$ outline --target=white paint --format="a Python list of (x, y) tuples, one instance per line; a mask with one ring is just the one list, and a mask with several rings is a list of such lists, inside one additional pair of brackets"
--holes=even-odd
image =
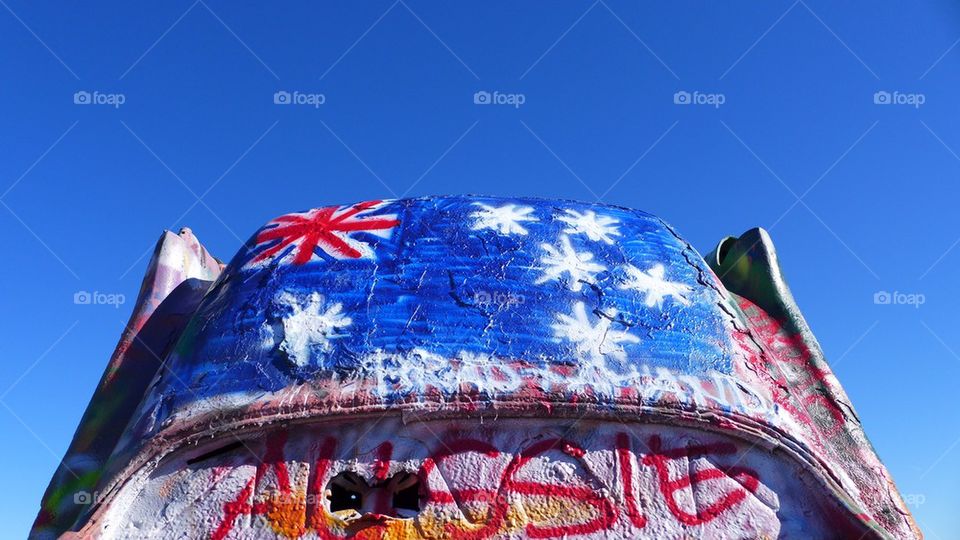
[(610, 329), (617, 311), (599, 316), (595, 325), (590, 321), (583, 302), (575, 302), (572, 315), (557, 314), (557, 322), (552, 325), (556, 338), (574, 343), (577, 351), (581, 358), (595, 360), (608, 356), (621, 360), (627, 356), (620, 343), (640, 343), (640, 338), (624, 331)]
[(482, 394), (491, 395), (508, 393), (518, 390), (522, 385), (523, 381), (521, 375), (515, 370), (504, 366), (500, 360), (489, 355), (480, 355), (462, 351), (457, 357), (460, 364), (457, 369), (451, 369), (451, 382), (455, 382), (457, 387), (461, 387), (466, 384), (473, 387)]
[(489, 397), (502, 396), (521, 389), (525, 381), (531, 381), (544, 390), (574, 394), (589, 390), (595, 395), (611, 400), (619, 397), (623, 388), (636, 390), (639, 400), (648, 405), (664, 402), (679, 402), (692, 407), (725, 409), (758, 418), (772, 419), (777, 410), (769, 398), (732, 377), (715, 371), (697, 375), (678, 374), (664, 367), (651, 368), (645, 365), (639, 370), (632, 364), (623, 364), (612, 368), (603, 356), (581, 358), (572, 373), (564, 375), (547, 365), (517, 366), (505, 359), (460, 353), (452, 360), (417, 348), (407, 354), (379, 352), (363, 359), (360, 372), (348, 379), (335, 379), (334, 384), (342, 388), (361, 389), (367, 382), (376, 395), (383, 398), (399, 398), (436, 391), (449, 395), (471, 388)]
[[(724, 435), (671, 426), (613, 421), (536, 419), (504, 419), (493, 421), (452, 420), (405, 423), (398, 416), (299, 426), (290, 430), (283, 451), (292, 493), (308, 497), (309, 483), (317, 466), (320, 445), (332, 442), (333, 455), (319, 483), (323, 487), (335, 476), (348, 470), (374, 486), (379, 447), (388, 441), (392, 447), (387, 475), (419, 471), (428, 458), (444, 453), (422, 480), (432, 493), (481, 491), (492, 494), (488, 500), (477, 496), (468, 504), (427, 501), (412, 518), (411, 537), (448, 538), (450, 530), (467, 532), (499, 497), (505, 497), (515, 516), (488, 537), (492, 540), (524, 538), (525, 526), (572, 525), (595, 517), (588, 502), (551, 493), (551, 488), (580, 487), (612, 505), (616, 517), (609, 525), (588, 535), (553, 536), (588, 539), (735, 538), (836, 538), (835, 525), (828, 516), (837, 511), (833, 496), (812, 480), (812, 473), (786, 456)], [(268, 505), (280, 494), (279, 480), (272, 465), (259, 483), (251, 484), (265, 452), (267, 438), (278, 434), (268, 425), (260, 432), (243, 436), (244, 446), (188, 466), (185, 461), (237, 440), (229, 435), (200, 447), (188, 447), (140, 470), (107, 505), (105, 516), (80, 533), (82, 537), (96, 535), (104, 540), (148, 538), (208, 538), (224, 522), (226, 505), (236, 500), (245, 486), (253, 485), (251, 500)], [(693, 445), (722, 445), (731, 450), (669, 460), (670, 479), (685, 478), (699, 472), (734, 466), (750, 470), (760, 482), (751, 494), (703, 525), (684, 525), (668, 508), (656, 470), (642, 459), (651, 452), (647, 443), (656, 435), (665, 451)], [(684, 512), (693, 513), (744, 487), (740, 480), (721, 474), (670, 494)], [(520, 452), (548, 439), (563, 439), (583, 451), (579, 458), (567, 453), (561, 445), (533, 457), (512, 475), (513, 480), (543, 485), (548, 495), (530, 496), (517, 489), (501, 489), (504, 470)], [(230, 539), (284, 538), (278, 517), (265, 512), (258, 515), (241, 514), (231, 521)], [(335, 537), (348, 536), (347, 513), (330, 513), (324, 495), (319, 495), (324, 524)], [(627, 434), (632, 492), (627, 494), (615, 442), (620, 434)], [(646, 522), (642, 528), (630, 523), (625, 498), (634, 497)], [(494, 455), (456, 447), (457, 440), (478, 440), (498, 450)], [(308, 527), (299, 538), (324, 537)], [(400, 522), (388, 521), (387, 526), (399, 537)]]
[(283, 328), (283, 338), (278, 348), (285, 353), (292, 363), (301, 366), (307, 365), (312, 353), (322, 359), (332, 348), (331, 340), (344, 336), (341, 331), (351, 324), (351, 319), (342, 312), (342, 304), (336, 303), (324, 308), (324, 297), (316, 292), (311, 293), (303, 302), (289, 292), (282, 292), (275, 301), (280, 305), (288, 307), (292, 310), (291, 314), (281, 319)]
[[(542, 284), (549, 281), (563, 281), (571, 291), (581, 291), (584, 282), (593, 284), (595, 274), (603, 271), (607, 268), (599, 263), (591, 262), (595, 256), (589, 252), (577, 252), (573, 247), (568, 236), (561, 234), (559, 249), (549, 244), (541, 244), (541, 248), (547, 253), (541, 259), (544, 275), (534, 282), (537, 284)], [(568, 278), (563, 277), (568, 274)]]
[(520, 206), (513, 204), (508, 204), (498, 207), (492, 206), (477, 202), (473, 204), (482, 208), (470, 215), (475, 221), (472, 230), (493, 229), (503, 235), (519, 234), (524, 235), (528, 234), (527, 229), (522, 226), (520, 222), (537, 222), (537, 218), (529, 215), (534, 209), (528, 206)]
[(612, 236), (621, 236), (617, 226), (619, 221), (608, 216), (598, 216), (593, 210), (588, 210), (583, 213), (566, 208), (565, 212), (567, 215), (558, 216), (556, 219), (569, 225), (563, 231), (569, 234), (583, 234), (593, 241), (601, 241), (611, 245), (615, 242)]
[(661, 308), (665, 298), (671, 297), (675, 302), (687, 306), (691, 302), (683, 295), (691, 293), (691, 288), (681, 282), (673, 282), (665, 279), (665, 267), (661, 264), (657, 263), (647, 271), (643, 271), (632, 265), (627, 265), (623, 267), (628, 279), (618, 288), (635, 290), (645, 294), (645, 306)]

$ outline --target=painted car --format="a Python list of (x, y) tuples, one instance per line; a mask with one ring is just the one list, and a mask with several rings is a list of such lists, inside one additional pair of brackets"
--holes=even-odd
[(214, 259), (188, 230), (165, 234), (155, 251), (133, 315), (62, 464), (46, 494), (32, 534), (36, 538), (659, 538), (919, 538), (920, 533), (867, 439), (854, 411), (784, 282), (770, 238), (761, 228), (724, 240), (705, 259), (666, 222), (644, 212), (613, 206), (564, 201), (457, 196), (375, 201), (321, 207), (278, 217), (259, 229), (226, 266)]

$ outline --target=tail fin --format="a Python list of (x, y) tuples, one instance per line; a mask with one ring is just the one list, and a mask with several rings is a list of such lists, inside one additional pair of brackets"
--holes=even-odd
[(64, 457), (44, 495), (40, 510), (30, 534), (31, 538), (55, 537), (69, 529), (79, 516), (97, 505), (96, 490), (107, 462), (132, 414), (161, 365), (168, 349), (173, 345), (213, 281), (220, 275), (223, 265), (204, 248), (188, 228), (183, 228), (178, 235), (165, 230), (157, 244), (143, 280), (134, 309)]

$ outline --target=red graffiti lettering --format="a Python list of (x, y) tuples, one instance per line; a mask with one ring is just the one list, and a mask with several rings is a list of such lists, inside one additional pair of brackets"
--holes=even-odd
[(647, 521), (645, 516), (641, 513), (638, 501), (634, 494), (634, 487), (633, 483), (634, 477), (632, 456), (630, 450), (629, 437), (627, 433), (618, 433), (616, 441), (616, 449), (620, 470), (621, 481), (623, 482), (623, 490), (627, 513), (628, 518), (634, 526), (641, 529), (645, 527)]
[[(652, 465), (656, 470), (661, 492), (671, 513), (682, 523), (693, 526), (704, 524), (718, 517), (724, 512), (745, 499), (748, 491), (754, 494), (759, 484), (758, 476), (754, 471), (740, 467), (725, 467), (700, 470), (691, 475), (685, 475), (675, 479), (670, 478), (669, 461), (676, 459), (688, 459), (694, 457), (713, 454), (720, 455), (736, 453), (736, 448), (731, 444), (721, 443), (706, 445), (696, 445), (666, 450), (662, 450), (660, 436), (651, 436), (648, 443), (651, 453), (643, 458), (643, 464)], [(718, 500), (691, 514), (680, 507), (675, 498), (678, 491), (693, 488), (696, 483), (725, 478), (735, 478), (744, 488), (728, 493)]]
[[(492, 444), (476, 439), (456, 439), (443, 443), (440, 448), (424, 460), (419, 471), (424, 503), (429, 504), (456, 504), (460, 506), (481, 503), (486, 504), (486, 514), (472, 525), (456, 520), (442, 523), (443, 537), (459, 540), (482, 540), (503, 532), (507, 523), (511, 500), (518, 496), (545, 499), (569, 508), (579, 507), (582, 511), (566, 515), (562, 523), (526, 522), (524, 532), (530, 538), (548, 538), (585, 535), (610, 529), (618, 521), (618, 510), (601, 480), (591, 471), (586, 450), (573, 441), (559, 438), (537, 441), (517, 453), (499, 471), (493, 470), (495, 487), (448, 487), (449, 491), (436, 489), (429, 481), (431, 474), (445, 459), (472, 452), (492, 461), (502, 456), (501, 451)], [(659, 435), (650, 436), (648, 443), (650, 453), (637, 460), (631, 447), (629, 434), (622, 432), (616, 435), (613, 448), (622, 488), (626, 518), (633, 527), (641, 529), (647, 525), (636, 483), (638, 465), (653, 467), (659, 487), (659, 491), (672, 515), (683, 525), (698, 526), (714, 520), (756, 491), (759, 485), (757, 473), (744, 467), (722, 466), (697, 470), (691, 474), (671, 478), (670, 465), (676, 461), (714, 455), (731, 455), (737, 451), (732, 443), (719, 443), (664, 449)], [(338, 442), (330, 436), (321, 445), (306, 484), (306, 502), (294, 491), (284, 453), (287, 437), (284, 431), (267, 438), (264, 454), (253, 478), (249, 479), (233, 500), (223, 505), (223, 519), (211, 535), (211, 540), (225, 540), (243, 515), (265, 515), (272, 527), (286, 536), (297, 537), (313, 530), (321, 540), (340, 540), (347, 537), (377, 538), (386, 532), (386, 520), (368, 520), (361, 530), (349, 527), (338, 533), (332, 530), (323, 499)], [(586, 482), (551, 483), (525, 479), (521, 472), (533, 460), (552, 451), (562, 452), (574, 460), (578, 468), (587, 474)], [(693, 512), (687, 511), (677, 499), (680, 492), (689, 489), (695, 501), (697, 487), (705, 482), (718, 482), (726, 479), (734, 480), (740, 486)], [(386, 480), (393, 453), (393, 444), (384, 442), (377, 447), (373, 461), (373, 476), (379, 481)], [(275, 478), (277, 490), (261, 501), (254, 500), (258, 486), (270, 484), (264, 481), (271, 473)]]
[(549, 439), (535, 444), (520, 453), (511, 464), (506, 475), (507, 489), (520, 494), (546, 496), (588, 503), (596, 512), (596, 517), (586, 523), (541, 527), (532, 523), (527, 525), (526, 532), (532, 538), (548, 538), (557, 536), (580, 535), (587, 534), (606, 529), (616, 521), (617, 513), (610, 500), (587, 486), (561, 485), (515, 480), (513, 476), (534, 457), (555, 449), (559, 449), (579, 461), (584, 470), (587, 470), (583, 458), (585, 451), (574, 443), (563, 439)]

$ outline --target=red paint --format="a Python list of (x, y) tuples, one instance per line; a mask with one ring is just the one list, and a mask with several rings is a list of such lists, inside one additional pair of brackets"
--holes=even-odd
[[(651, 436), (648, 443), (651, 453), (643, 458), (643, 463), (654, 466), (658, 476), (660, 491), (671, 513), (682, 523), (692, 526), (708, 523), (746, 498), (747, 492), (754, 493), (759, 485), (757, 474), (753, 471), (742, 467), (724, 467), (702, 470), (674, 479), (670, 479), (669, 461), (673, 459), (688, 459), (692, 457), (715, 454), (722, 455), (735, 453), (736, 449), (732, 444), (722, 443), (706, 445), (696, 445), (666, 450), (662, 450), (660, 436)], [(680, 507), (675, 498), (676, 493), (688, 488), (693, 489), (695, 483), (727, 478), (734, 478), (745, 488), (732, 491), (706, 507), (697, 509), (695, 514), (688, 513)]]
[[(306, 512), (307, 518), (307, 527), (318, 530), (322, 529), (326, 531), (322, 526), (324, 522), (324, 506), (322, 502), (328, 473), (337, 443), (333, 437), (327, 437), (320, 449), (312, 476), (308, 484), (308, 491)], [(321, 538), (325, 538), (321, 533)]]
[[(811, 364), (812, 352), (801, 334), (788, 332), (781, 322), (773, 318), (749, 300), (741, 299), (740, 306), (749, 321), (753, 334), (737, 333), (734, 336), (746, 354), (749, 364), (757, 374), (769, 380), (774, 402), (792, 414), (797, 420), (810, 429), (817, 445), (830, 440), (843, 430), (846, 423), (846, 416), (833, 398), (834, 393), (829, 378), (831, 374), (825, 366), (818, 367)], [(828, 413), (827, 422), (813, 420), (817, 410), (823, 408)], [(798, 366), (800, 370), (786, 370), (781, 367), (790, 364)], [(757, 350), (757, 343), (751, 341), (754, 333), (764, 350)]]
[(573, 446), (569, 443), (565, 443), (562, 448), (563, 452), (567, 454), (577, 458), (581, 458), (585, 455), (585, 451), (578, 447)]
[(382, 482), (386, 480), (388, 472), (393, 449), (393, 444), (387, 441), (381, 444), (377, 449), (377, 456), (373, 463), (374, 473), (374, 477), (377, 481)]
[(290, 497), (292, 493), (287, 466), (284, 455), (284, 450), (287, 440), (287, 431), (279, 431), (266, 439), (264, 455), (257, 467), (255, 477), (250, 479), (234, 500), (224, 504), (224, 518), (218, 527), (211, 535), (211, 540), (223, 540), (232, 530), (237, 517), (248, 514), (255, 515), (266, 514), (270, 509), (270, 502), (266, 501), (252, 503), (255, 486), (261, 485), (268, 472), (273, 469), (281, 496)]
[(262, 513), (266, 511), (266, 505), (262, 503), (255, 505), (251, 504), (250, 500), (253, 496), (254, 486), (260, 484), (272, 465), (276, 474), (278, 485), (282, 493), (286, 494), (290, 492), (289, 476), (284, 458), (283, 449), (286, 443), (287, 435), (285, 431), (279, 431), (273, 436), (267, 439), (265, 453), (257, 468), (255, 477), (249, 480), (247, 484), (233, 501), (224, 504), (224, 518), (218, 527), (211, 535), (211, 540), (223, 540), (232, 530), (235, 521), (240, 515)]
[(224, 517), (222, 521), (215, 531), (211, 535), (211, 540), (224, 540), (231, 530), (237, 517), (251, 513), (252, 508), (248, 501), (252, 496), (254, 483), (254, 479), (250, 479), (244, 488), (240, 492), (235, 500), (224, 504)]
[(563, 537), (588, 534), (606, 529), (616, 522), (617, 516), (616, 509), (610, 500), (589, 487), (583, 486), (547, 484), (514, 480), (512, 476), (534, 457), (558, 448), (580, 461), (583, 470), (588, 471), (583, 458), (585, 451), (574, 443), (563, 439), (548, 439), (535, 444), (520, 453), (513, 461), (505, 474), (506, 488), (514, 492), (526, 495), (537, 495), (564, 498), (591, 505), (597, 512), (597, 516), (588, 522), (580, 524), (541, 527), (531, 523), (527, 525), (526, 532), (532, 538)]
[[(482, 540), (501, 532), (508, 514), (510, 495), (559, 498), (593, 507), (594, 516), (586, 522), (551, 526), (527, 524), (525, 532), (531, 539), (584, 535), (607, 530), (618, 521), (618, 512), (611, 499), (603, 495), (601, 481), (591, 474), (585, 460), (586, 450), (570, 440), (555, 438), (540, 441), (522, 450), (503, 468), (497, 489), (454, 489), (449, 492), (429, 490), (428, 477), (443, 459), (466, 452), (475, 452), (493, 460), (502, 454), (495, 446), (477, 439), (456, 439), (443, 443), (440, 449), (424, 460), (419, 473), (427, 502), (438, 504), (488, 503), (489, 509), (481, 527), (466, 531), (454, 522), (445, 525), (444, 537), (456, 540)], [(670, 478), (669, 461), (708, 455), (730, 455), (736, 453), (736, 447), (729, 442), (664, 449), (659, 436), (651, 436), (649, 440), (650, 453), (639, 461), (655, 468), (659, 484), (659, 490), (673, 516), (682, 523), (693, 527), (712, 521), (742, 501), (760, 485), (755, 471), (741, 467), (720, 467), (703, 470), (675, 479)], [(284, 453), (287, 435), (282, 431), (267, 439), (263, 458), (256, 472), (233, 501), (224, 504), (223, 520), (211, 536), (211, 540), (225, 540), (239, 516), (266, 514), (271, 510), (271, 501), (253, 502), (255, 488), (273, 470), (281, 497), (292, 497), (292, 489)], [(306, 527), (315, 531), (321, 540), (339, 540), (343, 538), (327, 528), (322, 500), (337, 442), (330, 436), (321, 446), (307, 486)], [(597, 485), (554, 484), (516, 479), (519, 473), (532, 459), (554, 450), (562, 452), (576, 460)], [(635, 492), (635, 472), (628, 433), (620, 432), (615, 438), (615, 450), (629, 522), (637, 529), (648, 525)], [(694, 488), (697, 483), (733, 478), (743, 487), (727, 493), (718, 500), (692, 513), (686, 512), (676, 501), (676, 492)], [(379, 507), (360, 522), (346, 533), (348, 537), (377, 537), (383, 530), (388, 512)], [(392, 443), (386, 441), (377, 448), (373, 474), (380, 481), (385, 480), (393, 452)]]
[(256, 475), (256, 481), (259, 486), (270, 468), (273, 468), (278, 482), (278, 486), (282, 493), (286, 494), (290, 492), (290, 486), (288, 470), (284, 455), (284, 449), (287, 439), (287, 431), (278, 431), (276, 435), (267, 439), (266, 444), (266, 450), (263, 458), (258, 465)]
[(347, 221), (359, 213), (372, 208), (381, 203), (378, 199), (357, 204), (348, 210), (336, 216), (333, 214), (341, 208), (336, 206), (318, 209), (314, 215), (308, 217), (292, 214), (281, 216), (274, 220), (277, 226), (261, 230), (254, 241), (258, 244), (278, 242), (255, 256), (251, 262), (260, 262), (269, 258), (296, 241), (302, 238), (293, 261), (297, 265), (302, 265), (309, 261), (319, 244), (323, 250), (329, 249), (346, 258), (360, 258), (362, 254), (343, 240), (335, 233), (344, 233), (358, 231), (386, 230), (397, 226), (400, 222), (394, 219), (367, 218), (356, 221)]
[(645, 527), (647, 522), (646, 518), (641, 512), (639, 506), (639, 502), (634, 495), (634, 473), (628, 433), (618, 433), (616, 441), (616, 449), (620, 470), (620, 476), (623, 483), (624, 498), (627, 508), (627, 517), (634, 526), (641, 529)]
[[(611, 501), (589, 487), (549, 484), (516, 480), (514, 476), (533, 458), (551, 450), (557, 449), (581, 461), (581, 465), (586, 469), (582, 459), (586, 451), (574, 443), (561, 439), (549, 439), (532, 445), (513, 458), (502, 473), (497, 491), (480, 489), (454, 490), (450, 493), (428, 491), (426, 500), (437, 503), (466, 503), (478, 501), (490, 503), (490, 507), (482, 528), (471, 531), (464, 531), (452, 524), (447, 525), (445, 532), (449, 537), (460, 540), (477, 540), (487, 538), (499, 532), (507, 515), (510, 492), (525, 495), (559, 497), (587, 503), (596, 509), (597, 517), (585, 523), (580, 524), (542, 527), (529, 523), (526, 532), (530, 538), (540, 538), (587, 534), (606, 529), (616, 521), (616, 511)], [(462, 452), (480, 452), (491, 458), (499, 457), (499, 451), (493, 446), (481, 441), (469, 439), (448, 442), (433, 456), (424, 461), (421, 472), (424, 485), (428, 486), (427, 477), (441, 459)]]
[(490, 458), (499, 457), (499, 450), (489, 443), (474, 439), (458, 439), (441, 444), (441, 448), (423, 462), (420, 472), (421, 481), (425, 488), (425, 496), (428, 501), (440, 503), (455, 503), (459, 504), (476, 501), (492, 502), (483, 527), (472, 531), (464, 531), (452, 523), (444, 525), (446, 536), (455, 540), (482, 540), (496, 533), (500, 528), (506, 516), (508, 508), (506, 495), (503, 490), (504, 483), (509, 467), (502, 474), (499, 491), (476, 489), (443, 492), (431, 491), (427, 479), (430, 473), (443, 458), (466, 452), (479, 452)]

